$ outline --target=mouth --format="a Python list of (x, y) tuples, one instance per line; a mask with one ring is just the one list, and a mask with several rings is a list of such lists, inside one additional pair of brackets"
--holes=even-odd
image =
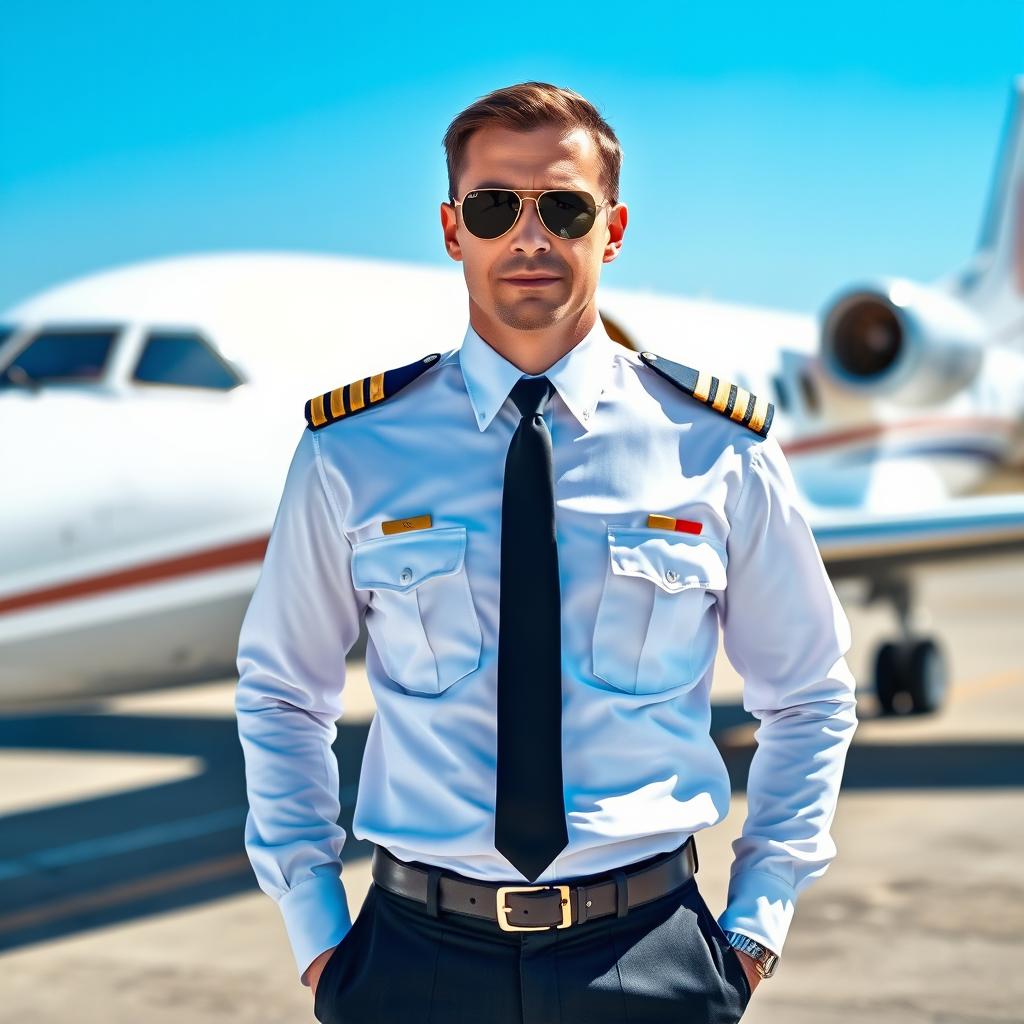
[(531, 288), (548, 286), (558, 282), (562, 278), (550, 276), (537, 276), (535, 277), (511, 277), (503, 278), (502, 280), (515, 286), (526, 287)]

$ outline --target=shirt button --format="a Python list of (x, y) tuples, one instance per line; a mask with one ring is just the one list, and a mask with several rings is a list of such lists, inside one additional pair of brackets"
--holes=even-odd
[(676, 582), (679, 578), (679, 574), (675, 569), (670, 569), (665, 572), (665, 577), (668, 582), (672, 583)]
[(409, 582), (412, 578), (412, 572), (411, 568), (407, 567), (401, 571), (400, 578), (401, 582), (405, 583)]

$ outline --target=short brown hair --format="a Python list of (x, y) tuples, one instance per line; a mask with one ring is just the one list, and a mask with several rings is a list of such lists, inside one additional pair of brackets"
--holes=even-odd
[(468, 140), (473, 131), (492, 124), (515, 131), (528, 131), (547, 125), (562, 126), (567, 132), (582, 128), (589, 132), (598, 146), (601, 165), (599, 183), (610, 202), (617, 203), (622, 156), (621, 147), (613, 129), (590, 102), (574, 91), (538, 81), (528, 81), (499, 89), (479, 98), (455, 117), (448, 127), (443, 139), (447, 163), (449, 200), (454, 200)]

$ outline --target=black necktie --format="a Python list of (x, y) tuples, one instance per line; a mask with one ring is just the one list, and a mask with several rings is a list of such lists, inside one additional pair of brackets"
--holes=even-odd
[(510, 394), (522, 417), (511, 440), (506, 457), (502, 503), (497, 706), (497, 762), (495, 847), (532, 883), (568, 844), (562, 785), (561, 748), (561, 607), (555, 527), (551, 437), (542, 414), (553, 391), (547, 377), (520, 378)]

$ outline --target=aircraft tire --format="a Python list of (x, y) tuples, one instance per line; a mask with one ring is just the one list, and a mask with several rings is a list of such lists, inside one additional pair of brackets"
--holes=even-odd
[(944, 705), (948, 690), (947, 660), (940, 645), (933, 638), (923, 638), (912, 642), (908, 652), (906, 686), (912, 702), (912, 714), (929, 714), (937, 712)]
[(895, 699), (897, 694), (904, 690), (901, 644), (890, 641), (882, 644), (877, 649), (875, 663), (875, 690), (883, 715), (895, 714)]

